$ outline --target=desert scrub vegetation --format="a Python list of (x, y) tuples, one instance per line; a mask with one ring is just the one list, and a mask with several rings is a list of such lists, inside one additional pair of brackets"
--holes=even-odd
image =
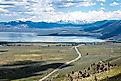
[[(114, 70), (121, 68), (115, 64), (112, 64), (108, 62), (104, 61), (99, 61), (101, 62), (91, 64), (90, 67), (85, 68), (85, 70), (81, 71), (82, 70), (78, 71), (74, 72), (76, 71), (72, 71), (72, 72), (65, 75), (63, 80), (59, 80), (62, 81), (100, 81), (106, 78), (107, 79), (108, 79), (113, 76), (119, 74), (121, 70), (117, 71), (119, 72), (115, 71), (114, 73)], [(61, 77), (56, 77), (59, 78)]]

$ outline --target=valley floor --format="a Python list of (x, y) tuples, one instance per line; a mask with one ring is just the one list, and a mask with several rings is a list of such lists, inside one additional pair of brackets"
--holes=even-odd
[[(77, 57), (78, 56), (76, 52), (71, 44), (63, 43), (35, 43), (29, 44), (31, 43), (27, 44), (17, 44), (0, 46), (0, 81), (37, 81), (51, 72), (58, 67), (71, 60)], [(55, 73), (47, 79), (53, 81), (72, 81), (68, 79), (67, 75), (72, 73), (73, 72), (75, 73), (80, 71), (84, 72), (90, 65), (95, 63), (95, 64), (101, 61), (108, 62), (113, 65), (117, 65), (109, 70), (111, 71), (108, 71), (94, 74), (89, 77), (78, 79), (78, 81), (94, 81), (96, 75), (97, 81), (121, 81), (121, 77), (120, 79), (121, 73), (121, 44), (119, 43), (100, 43), (98, 44), (94, 44), (80, 45), (79, 50), (82, 55), (81, 59), (80, 59), (77, 61), (68, 65), (69, 66), (64, 67), (57, 72)], [(72, 80), (75, 81), (77, 81), (77, 79)]]

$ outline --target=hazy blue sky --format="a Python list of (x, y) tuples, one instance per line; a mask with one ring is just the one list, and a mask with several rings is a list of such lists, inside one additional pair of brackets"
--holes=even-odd
[(68, 21), (78, 21), (76, 20), (85, 21), (96, 21), (110, 19), (121, 19), (121, 0), (0, 0), (0, 21), (7, 21), (20, 20), (27, 21), (25, 20), (38, 21), (61, 21), (59, 20)]

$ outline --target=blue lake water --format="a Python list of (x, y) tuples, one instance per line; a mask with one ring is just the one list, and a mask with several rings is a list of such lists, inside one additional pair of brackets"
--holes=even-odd
[(85, 37), (73, 36), (37, 36), (36, 33), (30, 33), (16, 32), (0, 32), (0, 41), (15, 42), (104, 42), (104, 40), (93, 38), (89, 37)]

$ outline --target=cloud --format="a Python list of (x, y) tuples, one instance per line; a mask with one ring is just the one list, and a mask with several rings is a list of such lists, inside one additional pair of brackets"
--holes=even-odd
[(104, 6), (104, 3), (101, 3), (101, 6)]
[(103, 7), (101, 7), (100, 10), (105, 10), (105, 8)]
[[(109, 19), (121, 19), (121, 10), (111, 11), (104, 12), (105, 6), (104, 8), (103, 4), (99, 11), (95, 10), (91, 11), (87, 11), (83, 12), (80, 10), (76, 10), (78, 11), (72, 10), (71, 12), (71, 9), (78, 8), (78, 9), (82, 7), (84, 8), (88, 8), (88, 7), (96, 5), (96, 3), (91, 0), (82, 0), (84, 1), (76, 0), (0, 0), (0, 12), (3, 12), (0, 15), (0, 20), (4, 19), (5, 18), (9, 18), (9, 20), (13, 20), (11, 19), (18, 20), (22, 20), (27, 21), (25, 20), (38, 21), (43, 21), (54, 22), (62, 20), (65, 21), (77, 21), (75, 20), (84, 21), (93, 21)], [(106, 2), (104, 1), (106, 0), (96, 0), (99, 1), (102, 3)], [(70, 11), (67, 10), (70, 9)]]
[(84, 3), (80, 3), (79, 6), (92, 6), (96, 5), (96, 3), (90, 2), (82, 2)]
[[(84, 12), (74, 12), (66, 14), (68, 18), (67, 21), (69, 19), (70, 20), (74, 20), (72, 19), (76, 20), (80, 20), (85, 21), (83, 20), (90, 21), (97, 21), (101, 20), (114, 19), (119, 19), (120, 18), (121, 20), (121, 11), (120, 10), (118, 11), (109, 12), (105, 12), (102, 10), (98, 11), (90, 11), (86, 13)], [(66, 18), (65, 17), (65, 19), (66, 19)]]
[(73, 0), (59, 0), (61, 1), (56, 2), (58, 1), (54, 2), (53, 1), (53, 5), (58, 8), (63, 8), (74, 7), (78, 7), (85, 6), (83, 7), (92, 6), (96, 4), (96, 3), (89, 1), (83, 0), (85, 1)]
[(116, 6), (121, 5), (119, 3), (114, 1), (114, 2), (111, 3), (110, 6)]
[(8, 10), (1, 8), (0, 9), (0, 13), (5, 13), (10, 12)]
[(96, 0), (99, 2), (106, 2), (106, 0)]
[(6, 5), (0, 4), (0, 8), (6, 8), (15, 7), (11, 5)]
[[(53, 22), (62, 20), (65, 21), (89, 21), (87, 22), (97, 21), (104, 20), (121, 19), (121, 10), (110, 12), (105, 12), (102, 10), (99, 11), (92, 11), (84, 12), (78, 11), (66, 13), (62, 12), (54, 13), (50, 15), (51, 14), (49, 14), (45, 16), (44, 15), (44, 19), (42, 18), (40, 17), (42, 16), (34, 16), (30, 18), (24, 19), (21, 20), (26, 20), (41, 21), (39, 20), (44, 21)], [(20, 20), (22, 19), (18, 19)]]

